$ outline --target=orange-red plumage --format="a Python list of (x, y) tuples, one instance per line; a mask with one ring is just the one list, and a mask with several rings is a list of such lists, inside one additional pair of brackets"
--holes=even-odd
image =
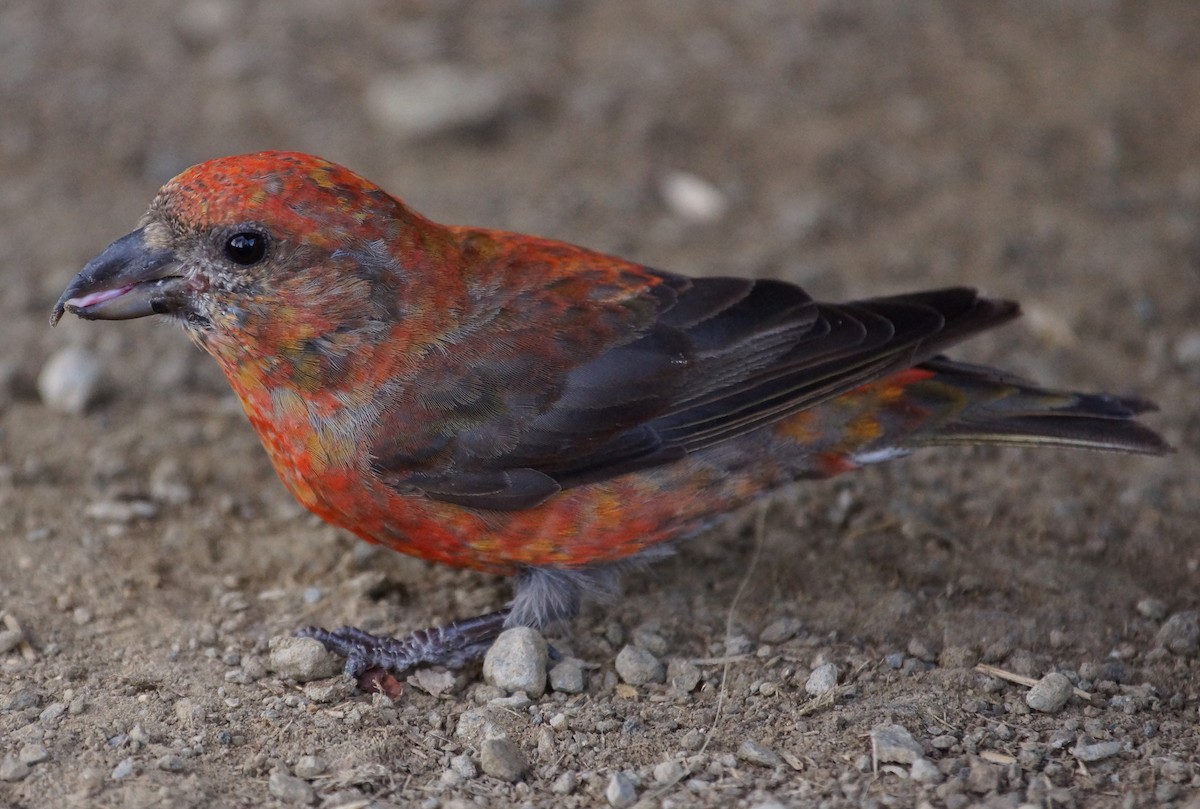
[[(610, 566), (704, 527), (719, 516), (790, 480), (839, 473), (932, 444), (975, 443), (1044, 444), (1151, 453), (1167, 450), (1160, 438), (1133, 418), (1150, 405), (1140, 400), (1047, 391), (938, 356), (947, 346), (1015, 317), (1017, 306), (956, 288), (839, 304), (820, 304), (785, 282), (686, 278), (562, 243), (500, 231), (437, 225), (347, 169), (307, 155), (270, 152), (210, 161), (187, 170), (161, 189), (139, 229), (113, 244), (74, 280), (55, 309), (101, 320), (162, 314), (174, 317), (221, 366), (288, 489), (313, 513), (372, 542), (445, 564), (519, 575), (517, 602), (504, 621), (542, 625), (572, 613), (580, 597), (601, 588)], [(396, 659), (359, 654), (360, 636), (335, 638), (362, 664)], [(494, 620), (471, 649), (490, 641)]]

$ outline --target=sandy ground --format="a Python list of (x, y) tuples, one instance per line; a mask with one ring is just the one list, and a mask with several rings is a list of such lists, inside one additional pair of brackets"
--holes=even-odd
[[(0, 806), (597, 806), (619, 772), (643, 806), (1091, 806), (1196, 805), (1200, 781), (1195, 614), (1200, 573), (1197, 384), (1200, 380), (1200, 6), (1192, 2), (624, 2), (138, 2), (79, 3), (13, 0), (0, 6), (0, 605), (7, 626), (0, 663)], [(376, 551), (306, 517), (285, 494), (213, 364), (170, 328), (150, 322), (46, 325), (50, 305), (81, 263), (131, 227), (160, 183), (200, 159), (263, 148), (304, 149), (350, 165), (436, 219), (539, 232), (687, 273), (786, 277), (827, 298), (966, 282), (1026, 303), (1026, 320), (974, 343), (961, 355), (1058, 384), (1153, 396), (1163, 407), (1151, 420), (1181, 451), (1166, 460), (1018, 451), (941, 451), (778, 495), (756, 542), (752, 515), (741, 515), (652, 570), (632, 576), (618, 606), (591, 609), (559, 644), (588, 666), (582, 694), (551, 693), (520, 709), (492, 707), (477, 671), (437, 698), (409, 685), (395, 702), (347, 692), (336, 679), (300, 687), (264, 670), (269, 640), (310, 621), (402, 631), (501, 605), (506, 584)], [(39, 401), (35, 380), (48, 358), (65, 347), (88, 347), (103, 367), (102, 397), (81, 416), (54, 411)], [(700, 669), (695, 689), (620, 684), (613, 661), (626, 642)], [(1028, 711), (1024, 686), (976, 670), (977, 662), (1029, 678), (1060, 670), (1083, 692), (1055, 714)], [(479, 772), (482, 742), (461, 726), (491, 721), (517, 745), (529, 768), (515, 784)], [(871, 730), (894, 722), (911, 732), (927, 765), (873, 761)], [(805, 692), (811, 670), (834, 663), (840, 686), (819, 700)]]

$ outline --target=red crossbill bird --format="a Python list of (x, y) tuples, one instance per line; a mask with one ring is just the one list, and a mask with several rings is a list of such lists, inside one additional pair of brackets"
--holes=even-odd
[(583, 599), (611, 593), (621, 568), (705, 529), (724, 515), (793, 480), (830, 476), (937, 445), (981, 444), (1070, 447), (1155, 455), (1170, 450), (1161, 437), (1135, 419), (1153, 405), (1141, 399), (1043, 389), (997, 370), (950, 360), (941, 353), (954, 344), (1017, 317), (1018, 305), (956, 287), (840, 303), (821, 303), (786, 281), (676, 275), (564, 243), (501, 231), (435, 224), (359, 175), (319, 158), (297, 153), (267, 152), (208, 161), (184, 171), (161, 189), (136, 230), (112, 243), (73, 280), (53, 310), (52, 324), (66, 311), (87, 319), (170, 318), (219, 363), (286, 487), (308, 510), (363, 539), (434, 562), (514, 576), (515, 596), (507, 608), (397, 640), (350, 629), (307, 631), (347, 658), (347, 671), (462, 663), (482, 653), (505, 625), (546, 626), (573, 618)]

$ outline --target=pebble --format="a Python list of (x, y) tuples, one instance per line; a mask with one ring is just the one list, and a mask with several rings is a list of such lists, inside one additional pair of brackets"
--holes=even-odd
[(666, 672), (662, 662), (649, 652), (636, 646), (627, 645), (622, 648), (615, 661), (616, 670), (622, 681), (631, 685), (638, 686), (653, 682), (662, 683), (666, 678)]
[(28, 764), (13, 756), (9, 755), (4, 757), (0, 764), (0, 781), (17, 781), (22, 780), (30, 774), (30, 768)]
[(39, 721), (46, 724), (51, 723), (60, 718), (67, 710), (67, 705), (62, 702), (54, 702), (42, 710), (39, 716)]
[(1173, 351), (1176, 361), (1182, 365), (1200, 364), (1200, 329), (1184, 333), (1174, 344)]
[(1188, 657), (1195, 656), (1200, 649), (1200, 613), (1192, 610), (1172, 614), (1159, 630), (1157, 637), (1158, 643), (1176, 655)]
[(270, 775), (268, 781), (268, 790), (272, 796), (287, 804), (311, 805), (316, 797), (313, 788), (304, 780), (279, 770), (275, 770)]
[(182, 772), (185, 767), (185, 760), (179, 755), (168, 754), (159, 758), (156, 763), (157, 768), (166, 772)]
[(550, 669), (549, 676), (550, 687), (555, 691), (570, 694), (578, 694), (584, 690), (584, 677), (583, 670), (579, 662), (573, 659), (568, 659), (562, 661)]
[(979, 794), (985, 794), (999, 790), (1001, 783), (1001, 772), (1000, 768), (979, 758), (971, 758), (969, 772), (967, 777), (966, 786), (969, 791)]
[(460, 715), (455, 730), (455, 737), (461, 739), (469, 744), (478, 745), (485, 739), (505, 736), (504, 729), (495, 721), (493, 712), (485, 710), (467, 710)]
[(725, 654), (733, 656), (748, 654), (754, 649), (754, 643), (750, 638), (744, 635), (735, 635), (727, 638), (725, 642)]
[(405, 137), (420, 138), (438, 134), (481, 127), (499, 118), (513, 93), (507, 82), (493, 71), (471, 70), (449, 64), (426, 64), (409, 70), (384, 73), (373, 79), (365, 89), (365, 108), (380, 124)]
[(660, 184), (660, 192), (664, 201), (673, 214), (689, 222), (698, 223), (709, 223), (721, 219), (729, 206), (724, 194), (714, 185), (708, 181), (691, 173), (676, 171), (664, 176)]
[(361, 695), (354, 683), (346, 679), (339, 678), (330, 680), (309, 682), (304, 685), (303, 691), (305, 697), (313, 703), (324, 704), (329, 704), (347, 701)]
[(120, 781), (136, 773), (135, 763), (132, 758), (126, 758), (119, 762), (117, 766), (112, 771), (110, 776), (113, 781)]
[(942, 774), (936, 765), (926, 757), (920, 757), (913, 761), (910, 770), (910, 776), (912, 780), (919, 783), (935, 785), (939, 783), (943, 780)]
[(940, 750), (948, 750), (954, 747), (958, 742), (958, 738), (950, 734), (942, 734), (930, 740), (930, 745), (934, 748)]
[(1034, 710), (1047, 713), (1055, 713), (1062, 709), (1073, 694), (1073, 686), (1070, 680), (1063, 674), (1059, 672), (1050, 672), (1044, 676), (1032, 687), (1025, 697), (1026, 704)]
[(943, 668), (972, 668), (979, 662), (980, 656), (977, 650), (968, 646), (952, 646), (944, 647), (938, 657), (938, 665)]
[(17, 757), (23, 762), (31, 765), (39, 763), (46, 760), (49, 756), (47, 749), (42, 744), (26, 744), (20, 750)]
[(84, 512), (87, 517), (100, 521), (123, 524), (142, 519), (152, 519), (158, 515), (159, 509), (157, 504), (148, 500), (135, 498), (131, 499), (111, 499), (96, 501), (85, 507)]
[(804, 686), (806, 693), (814, 697), (823, 695), (834, 689), (837, 685), (838, 679), (838, 671), (836, 665), (832, 663), (825, 663), (814, 669), (808, 678)]
[(698, 750), (704, 745), (706, 738), (705, 732), (695, 729), (691, 729), (684, 734), (680, 741), (680, 746), (687, 750)]
[(279, 677), (300, 683), (337, 676), (341, 669), (340, 661), (315, 639), (286, 636), (272, 638), (269, 642), (270, 652), (267, 664), (267, 668), (276, 673)]
[(522, 777), (527, 768), (527, 763), (523, 752), (510, 740), (506, 738), (490, 738), (484, 740), (480, 747), (480, 762), (483, 772), (493, 777), (510, 782), (516, 782)]
[(1073, 756), (1080, 762), (1087, 763), (1098, 761), (1120, 754), (1124, 749), (1124, 742), (1117, 740), (1108, 741), (1089, 744), (1078, 744), (1071, 751)]
[(0, 654), (5, 654), (18, 646), (23, 637), (22, 631), (18, 629), (6, 629), (0, 631)]
[(476, 766), (469, 756), (465, 754), (460, 754), (451, 758), (450, 763), (450, 769), (463, 779), (468, 780), (475, 778), (478, 773)]
[(96, 399), (99, 393), (102, 373), (102, 363), (98, 354), (83, 347), (73, 346), (61, 349), (49, 358), (39, 374), (37, 381), (38, 392), (44, 404), (52, 410), (74, 415), (82, 414)]
[(513, 694), (496, 698), (489, 701), (490, 706), (513, 712), (521, 711), (532, 705), (532, 701), (524, 691), (516, 691)]
[(666, 785), (673, 784), (681, 780), (685, 772), (683, 765), (674, 759), (661, 762), (654, 767), (653, 774), (654, 780), (661, 785)]
[(483, 666), (483, 674), (486, 682), (503, 689), (508, 693), (522, 691), (532, 698), (539, 698), (545, 693), (547, 677), (548, 648), (545, 640), (538, 631), (529, 627), (513, 627), (502, 632), (487, 651)]
[(566, 771), (557, 777), (550, 787), (552, 793), (559, 795), (567, 795), (573, 792), (578, 786), (579, 781), (578, 777), (574, 771)]
[(880, 762), (891, 762), (905, 764), (910, 764), (924, 756), (924, 751), (920, 743), (916, 741), (908, 730), (899, 724), (879, 725), (870, 732), (872, 747), (875, 759)]
[(1141, 599), (1137, 603), (1136, 608), (1139, 614), (1148, 619), (1158, 621), (1160, 621), (1167, 616), (1167, 605), (1162, 601), (1156, 598), (1150, 597)]
[(302, 756), (296, 761), (293, 771), (296, 776), (306, 780), (310, 780), (319, 776), (326, 772), (327, 766), (324, 760), (318, 757), (309, 755), (311, 756)]
[(698, 686), (702, 676), (700, 668), (695, 664), (687, 660), (673, 659), (667, 664), (666, 676), (671, 690), (680, 694), (686, 694), (692, 692)]
[(768, 624), (759, 634), (760, 643), (778, 644), (786, 641), (798, 634), (802, 627), (801, 621), (793, 617), (782, 617)]
[(605, 791), (605, 797), (609, 805), (617, 809), (626, 809), (634, 804), (637, 799), (637, 793), (632, 781), (625, 773), (619, 772), (611, 775)]
[(782, 763), (782, 759), (776, 752), (754, 740), (746, 740), (739, 747), (737, 751), (737, 757), (750, 763), (765, 767), (776, 767)]

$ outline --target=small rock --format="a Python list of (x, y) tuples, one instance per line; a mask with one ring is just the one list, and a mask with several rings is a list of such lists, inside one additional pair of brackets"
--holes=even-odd
[(1167, 616), (1167, 607), (1164, 601), (1152, 597), (1148, 597), (1142, 599), (1137, 602), (1136, 608), (1139, 614), (1148, 619), (1158, 621), (1160, 621)]
[(1169, 617), (1160, 629), (1157, 638), (1160, 645), (1177, 655), (1188, 657), (1195, 656), (1200, 649), (1200, 613), (1192, 610), (1177, 613)]
[(698, 666), (687, 660), (673, 659), (668, 662), (666, 674), (670, 689), (678, 694), (686, 694), (692, 692), (698, 686), (702, 676), (702, 672)]
[(323, 645), (315, 639), (286, 636), (272, 638), (269, 643), (270, 651), (267, 668), (275, 672), (281, 678), (293, 680), (300, 683), (337, 676), (342, 667), (337, 658), (325, 649)]
[(450, 769), (466, 781), (475, 778), (478, 773), (476, 766), (469, 756), (465, 754), (460, 754), (451, 758), (450, 763)]
[(913, 761), (910, 770), (910, 776), (912, 780), (918, 783), (934, 785), (939, 784), (943, 779), (942, 773), (934, 763), (925, 757), (920, 757)]
[(977, 650), (969, 646), (952, 646), (944, 647), (938, 657), (938, 665), (943, 668), (972, 668), (979, 662), (980, 656)]
[(17, 781), (22, 780), (30, 774), (30, 768), (28, 764), (13, 756), (9, 755), (4, 757), (0, 764), (0, 781)]
[(39, 714), (39, 721), (45, 724), (52, 723), (61, 717), (67, 710), (67, 704), (55, 701), (48, 706)]
[(1073, 691), (1073, 685), (1065, 675), (1059, 672), (1050, 672), (1044, 676), (1032, 687), (1025, 697), (1026, 704), (1034, 710), (1047, 713), (1056, 713), (1065, 705), (1072, 695)]
[(748, 654), (754, 649), (754, 643), (750, 638), (744, 635), (735, 635), (726, 638), (724, 646), (726, 655), (734, 656)]
[(872, 748), (875, 759), (879, 762), (892, 762), (904, 764), (910, 764), (924, 756), (924, 751), (920, 743), (916, 741), (908, 730), (902, 726), (897, 724), (877, 726), (871, 732)]
[(268, 790), (272, 796), (287, 804), (311, 805), (315, 800), (315, 793), (312, 787), (303, 780), (280, 770), (274, 770), (270, 775), (268, 781)]
[(705, 733), (696, 729), (691, 729), (684, 734), (680, 741), (680, 746), (687, 750), (698, 750), (703, 746), (706, 739)]
[(1090, 763), (1120, 754), (1124, 748), (1124, 742), (1117, 740), (1096, 743), (1075, 745), (1071, 753), (1079, 762)]
[(555, 691), (561, 693), (576, 694), (581, 693), (584, 688), (584, 677), (583, 670), (578, 661), (571, 659), (561, 661), (550, 669), (549, 676), (550, 687)]
[(769, 748), (753, 740), (745, 740), (736, 751), (739, 759), (764, 767), (775, 767), (781, 764), (782, 760), (778, 754)]
[(179, 755), (168, 754), (159, 758), (156, 763), (157, 768), (166, 772), (182, 772), (185, 767), (185, 760)]
[(641, 626), (634, 630), (632, 637), (632, 644), (650, 652), (656, 656), (662, 656), (669, 650), (669, 644), (655, 626)]
[(966, 784), (968, 790), (977, 794), (985, 794), (999, 790), (1001, 783), (1001, 772), (1000, 768), (981, 759), (972, 757), (970, 761), (970, 767)]
[(930, 745), (934, 748), (940, 750), (948, 750), (952, 748), (958, 743), (958, 739), (954, 735), (948, 734), (942, 734), (930, 740)]
[(511, 695), (495, 698), (488, 703), (490, 706), (513, 712), (521, 711), (529, 707), (533, 702), (524, 691), (516, 691)]
[(559, 795), (569, 795), (577, 788), (579, 782), (578, 777), (574, 771), (566, 771), (557, 777), (550, 787), (552, 793)]
[(102, 375), (102, 361), (94, 351), (80, 347), (66, 347), (53, 354), (42, 368), (37, 380), (38, 391), (44, 404), (53, 410), (74, 415), (82, 414), (97, 399)]
[(1176, 361), (1182, 365), (1200, 364), (1200, 329), (1184, 333), (1174, 344), (1173, 351)]
[(838, 671), (836, 665), (832, 663), (825, 663), (814, 669), (808, 678), (804, 686), (806, 693), (814, 697), (823, 695), (834, 689), (837, 685), (838, 677)]
[(14, 649), (18, 646), (23, 638), (23, 634), (21, 630), (17, 629), (0, 630), (0, 654), (5, 654)]
[(638, 686), (653, 682), (665, 682), (666, 672), (662, 663), (648, 651), (632, 645), (626, 645), (617, 656), (615, 666), (618, 674), (623, 681), (631, 685)]
[(538, 698), (544, 694), (547, 680), (548, 647), (542, 635), (536, 630), (529, 627), (514, 627), (501, 632), (487, 652), (484, 660), (483, 674), (486, 681), (510, 693), (523, 690), (529, 697)]
[(325, 773), (327, 769), (327, 765), (324, 760), (318, 757), (309, 755), (311, 756), (302, 756), (297, 760), (293, 769), (294, 774), (298, 777), (307, 780), (311, 780)]
[(367, 85), (364, 98), (366, 110), (381, 124), (404, 136), (418, 138), (454, 131), (481, 127), (499, 118), (513, 93), (507, 82), (493, 71), (471, 70), (448, 64), (429, 64), (400, 72), (382, 73)]
[(17, 757), (23, 762), (31, 765), (39, 763), (46, 760), (49, 756), (47, 749), (42, 744), (26, 744), (20, 750)]
[(455, 730), (455, 737), (471, 745), (479, 745), (487, 738), (503, 737), (505, 734), (503, 729), (495, 720), (493, 712), (485, 710), (467, 710), (460, 715)]
[(304, 685), (303, 690), (305, 697), (313, 703), (328, 704), (343, 702), (360, 695), (356, 685), (351, 681), (340, 678), (330, 680), (309, 682)]
[(795, 636), (802, 629), (802, 623), (794, 617), (782, 617), (769, 624), (760, 632), (759, 639), (761, 643), (777, 644), (785, 642)]
[(680, 218), (693, 223), (704, 223), (713, 222), (721, 218), (727, 209), (728, 203), (721, 191), (711, 183), (693, 174), (676, 171), (663, 176), (660, 186), (660, 192), (669, 209)]
[(87, 517), (100, 521), (123, 524), (143, 519), (152, 519), (159, 514), (159, 506), (152, 501), (136, 498), (130, 499), (109, 499), (97, 501), (89, 504), (85, 507), (84, 512)]
[(506, 738), (490, 738), (484, 740), (480, 747), (480, 761), (483, 772), (493, 777), (510, 782), (519, 781), (527, 769), (527, 764), (524, 754), (513, 742)]
[(119, 762), (117, 766), (112, 771), (110, 776), (113, 781), (120, 781), (135, 774), (136, 770), (135, 764), (132, 758), (126, 758)]
[(663, 785), (667, 785), (676, 783), (683, 777), (685, 770), (681, 763), (672, 759), (658, 764), (654, 767), (653, 774), (656, 783)]
[(605, 797), (609, 805), (617, 809), (626, 809), (636, 803), (637, 797), (634, 785), (629, 776), (622, 772), (618, 772), (611, 775), (605, 791)]

